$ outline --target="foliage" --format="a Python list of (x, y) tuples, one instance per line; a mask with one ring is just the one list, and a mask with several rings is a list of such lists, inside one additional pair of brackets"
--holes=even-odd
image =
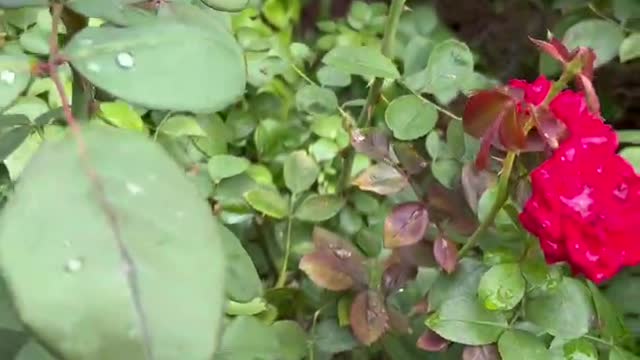
[[(548, 42), (534, 40), (540, 50), (539, 69), (555, 83), (514, 81), (504, 87), (483, 67), (482, 55), (447, 28), (427, 1), (353, 2), (345, 18), (323, 15), (305, 31), (302, 0), (0, 0), (0, 277), (0, 359), (213, 359), (246, 360), (395, 359), (588, 359), (635, 360), (640, 352), (640, 279), (636, 268), (629, 267), (603, 286), (575, 275), (565, 263), (547, 264), (548, 254), (517, 218), (530, 196), (530, 174), (563, 138), (549, 116), (531, 120), (531, 114), (545, 114), (550, 100), (574, 79), (591, 111), (599, 115), (600, 101), (591, 83), (593, 72), (613, 63), (630, 64), (640, 59), (640, 5), (636, 0), (582, 1), (560, 0), (535, 2), (562, 16)], [(640, 170), (640, 131), (618, 130), (622, 156)], [(467, 96), (464, 112), (456, 103)]]

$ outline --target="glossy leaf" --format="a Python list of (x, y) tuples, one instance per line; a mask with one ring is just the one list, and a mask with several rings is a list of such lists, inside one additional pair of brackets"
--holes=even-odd
[(397, 205), (386, 218), (384, 226), (384, 243), (386, 248), (394, 248), (414, 244), (422, 240), (425, 234), (429, 221), (428, 213), (426, 207), (421, 202), (411, 202)]
[(522, 275), (518, 264), (498, 264), (489, 269), (483, 276), (480, 281), (478, 289), (478, 296), (488, 310), (508, 310), (512, 309), (520, 302), (524, 295), (525, 289), (525, 281)]
[(268, 189), (259, 188), (248, 191), (244, 196), (245, 200), (256, 210), (274, 218), (279, 219), (286, 217), (289, 212), (289, 207), (286, 199), (274, 189)]
[(414, 95), (407, 95), (394, 99), (389, 105), (385, 113), (385, 119), (388, 126), (393, 132), (395, 138), (401, 140), (411, 140), (416, 139), (425, 135), (432, 130), (436, 123), (439, 114), (433, 105), (422, 100)]
[[(246, 80), (244, 60), (241, 50), (230, 33), (224, 30), (214, 32), (174, 22), (154, 23), (128, 28), (87, 28), (76, 34), (63, 50), (63, 54), (70, 59), (71, 63), (80, 73), (97, 86), (114, 95), (129, 101), (149, 108), (201, 112), (215, 112), (231, 104), (243, 94)], [(176, 63), (181, 66), (176, 72)]]
[(519, 330), (507, 330), (500, 338), (498, 342), (498, 347), (502, 360), (518, 360), (522, 359), (539, 360), (545, 360), (550, 359), (551, 355), (547, 349), (543, 341), (531, 333)]
[[(216, 340), (222, 316), (225, 266), (220, 229), (209, 208), (183, 173), (161, 148), (138, 134), (102, 126), (83, 127), (83, 135), (91, 157), (91, 165), (102, 183), (102, 195), (96, 195), (94, 186), (79, 158), (76, 140), (67, 136), (44, 144), (24, 172), (11, 200), (4, 209), (0, 234), (0, 264), (21, 319), (51, 349), (67, 358), (95, 358), (106, 359), (143, 358), (151, 351), (158, 357), (187, 356), (201, 358), (211, 357), (217, 346)], [(24, 213), (29, 213), (29, 220), (41, 224), (37, 227), (24, 225)], [(103, 196), (108, 205), (102, 205), (94, 196)], [(58, 226), (71, 220), (74, 226)], [(186, 331), (192, 332), (188, 338), (181, 335)], [(37, 244), (38, 252), (33, 251), (33, 244)], [(184, 299), (190, 299), (187, 307)]]
[(132, 106), (127, 103), (120, 101), (116, 101), (114, 102), (105, 102), (100, 104), (100, 110), (99, 115), (110, 123), (117, 127), (127, 129), (140, 131), (144, 129), (144, 123), (141, 117)]
[(327, 220), (335, 216), (341, 210), (345, 203), (344, 199), (336, 195), (311, 195), (304, 200), (298, 207), (295, 212), (294, 216), (298, 219), (311, 222), (319, 222)]
[(376, 341), (384, 334), (387, 329), (389, 319), (382, 294), (371, 290), (361, 292), (356, 296), (351, 306), (350, 319), (351, 327), (357, 339), (362, 343), (366, 345), (370, 345)]
[(227, 260), (226, 265), (225, 282), (226, 286), (225, 290), (227, 297), (233, 300), (241, 302), (248, 302), (263, 295), (263, 286), (254, 264), (238, 238), (229, 230), (221, 226), (219, 228), (224, 249), (225, 259)]
[(314, 159), (305, 152), (303, 151), (295, 151), (288, 156), (284, 164), (283, 172), (286, 186), (292, 193), (300, 193), (310, 188), (316, 180), (320, 172), (320, 170)]
[(436, 312), (427, 318), (426, 325), (431, 329), (447, 340), (468, 345), (485, 345), (497, 341), (499, 337), (507, 326), (507, 322), (503, 314), (498, 312), (493, 312), (486, 309), (473, 298), (460, 297), (447, 300), (440, 306)]
[(360, 174), (357, 178), (353, 180), (353, 184), (362, 190), (374, 192), (383, 195), (388, 195), (396, 193), (402, 190), (409, 184), (405, 177), (392, 167), (384, 163), (380, 163), (370, 167)]
[(171, 136), (179, 137), (180, 136), (189, 136), (204, 137), (208, 135), (203, 128), (199, 125), (198, 119), (192, 116), (181, 115), (171, 116), (172, 117), (167, 118), (165, 122), (161, 124), (159, 128), (162, 132)]
[(216, 183), (223, 179), (232, 177), (240, 174), (246, 171), (249, 167), (250, 163), (247, 159), (240, 157), (229, 155), (215, 155), (210, 158), (207, 166), (209, 174)]
[(585, 334), (589, 331), (591, 319), (593, 315), (593, 306), (586, 289), (582, 283), (577, 280), (565, 277), (556, 289), (551, 290), (541, 296), (529, 299), (526, 303), (526, 312), (528, 320), (541, 327), (551, 335), (557, 336), (569, 339), (577, 338)]
[(343, 46), (334, 48), (326, 54), (322, 60), (325, 64), (347, 73), (369, 77), (376, 77), (394, 79), (398, 79), (400, 75), (397, 69), (391, 60), (383, 55), (380, 50), (372, 47), (360, 46)]
[(456, 40), (450, 39), (437, 44), (433, 49), (430, 54), (426, 70), (427, 84), (428, 91), (432, 93), (437, 93), (444, 90), (452, 89), (456, 89), (472, 75), (474, 63), (472, 53), (466, 44)]

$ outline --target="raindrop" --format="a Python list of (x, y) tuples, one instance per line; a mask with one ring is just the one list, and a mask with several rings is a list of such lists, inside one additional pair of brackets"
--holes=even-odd
[(141, 193), (143, 192), (143, 188), (136, 184), (132, 183), (127, 183), (126, 185), (127, 189), (132, 195), (136, 195)]
[(15, 81), (16, 77), (16, 73), (10, 70), (4, 70), (0, 72), (0, 81), (9, 85), (12, 85)]
[(627, 184), (626, 183), (622, 183), (615, 189), (614, 190), (614, 195), (622, 200), (626, 200), (626, 199), (628, 195), (629, 188)]
[(97, 63), (91, 62), (87, 65), (88, 70), (92, 72), (100, 72), (101, 68)]
[(116, 61), (118, 65), (124, 68), (129, 69), (133, 68), (135, 64), (135, 60), (132, 54), (127, 52), (120, 52), (116, 57)]
[(69, 259), (65, 265), (65, 269), (67, 272), (71, 272), (73, 273), (78, 271), (82, 269), (83, 265), (83, 260), (79, 258), (72, 258), (74, 259)]

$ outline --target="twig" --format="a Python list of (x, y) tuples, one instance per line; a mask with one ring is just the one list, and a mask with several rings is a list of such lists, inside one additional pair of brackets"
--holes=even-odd
[[(389, 58), (393, 58), (393, 47), (400, 18), (404, 8), (405, 0), (392, 0), (382, 42), (382, 54)], [(369, 90), (366, 102), (360, 114), (356, 123), (358, 128), (363, 128), (369, 126), (374, 109), (379, 99), (381, 90), (384, 80), (383, 78), (375, 78)], [(355, 149), (351, 146), (346, 153), (343, 163), (341, 174), (338, 185), (338, 192), (341, 193), (347, 188), (350, 181), (352, 168), (355, 156)]]

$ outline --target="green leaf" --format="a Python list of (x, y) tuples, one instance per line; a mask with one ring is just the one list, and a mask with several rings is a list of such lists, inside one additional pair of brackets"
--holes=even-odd
[(360, 174), (352, 183), (362, 190), (374, 192), (383, 195), (388, 195), (396, 193), (402, 190), (409, 184), (405, 177), (392, 167), (384, 163), (379, 163), (368, 168)]
[(459, 159), (463, 157), (465, 153), (466, 146), (465, 145), (465, 135), (462, 121), (452, 120), (449, 124), (447, 128), (446, 134), (448, 151), (454, 158)]
[(200, 125), (195, 117), (191, 116), (183, 115), (175, 115), (177, 116), (172, 116), (165, 120), (163, 124), (161, 124), (159, 128), (162, 132), (171, 136), (177, 137), (182, 136), (197, 136), (202, 137), (207, 136), (207, 134)]
[(342, 117), (335, 115), (322, 115), (315, 118), (311, 126), (312, 131), (319, 136), (331, 139), (336, 139), (343, 132), (346, 136), (346, 132), (342, 127)]
[(31, 133), (31, 128), (26, 126), (17, 126), (5, 131), (0, 134), (0, 160), (4, 161), (6, 159), (24, 143)]
[(531, 322), (539, 326), (552, 335), (568, 339), (572, 339), (580, 337), (589, 331), (591, 319), (593, 315), (593, 308), (591, 300), (585, 287), (580, 281), (571, 278), (565, 277), (559, 285), (554, 289), (540, 296), (528, 299), (526, 303), (526, 319)]
[(211, 177), (216, 183), (223, 179), (238, 175), (244, 172), (250, 167), (250, 161), (244, 158), (231, 155), (215, 155), (210, 158), (208, 164), (208, 170)]
[(563, 345), (563, 351), (565, 359), (572, 360), (599, 360), (598, 352), (594, 345), (589, 341), (585, 339), (575, 339)]
[(519, 360), (523, 359), (532, 360), (546, 360), (550, 359), (551, 355), (547, 349), (543, 341), (529, 332), (518, 330), (509, 330), (501, 335), (498, 344), (499, 350), (502, 360)]
[(21, 350), (29, 340), (29, 335), (24, 332), (21, 332), (3, 329), (0, 328), (0, 337), (3, 339), (0, 342), (0, 358), (5, 359), (15, 359), (16, 356)]
[(300, 220), (312, 222), (321, 222), (329, 219), (333, 217), (341, 210), (345, 203), (344, 199), (336, 195), (319, 195), (315, 194), (306, 198), (295, 211), (295, 217)]
[(350, 74), (360, 75), (366, 77), (374, 77), (396, 79), (400, 77), (398, 70), (392, 61), (381, 53), (379, 49), (365, 46), (340, 46), (333, 49), (326, 54), (322, 60), (325, 64)]
[(245, 199), (255, 210), (277, 219), (281, 219), (287, 216), (289, 212), (289, 207), (286, 199), (275, 190), (258, 188), (249, 191), (243, 195)]
[(0, 277), (0, 330), (4, 330), (23, 331), (23, 327), (16, 313), (11, 296), (7, 288), (5, 281)]
[(320, 170), (314, 159), (305, 152), (303, 151), (296, 151), (289, 154), (289, 155), (285, 161), (283, 170), (286, 187), (293, 193), (300, 193), (310, 188), (316, 180), (320, 172)]
[(640, 18), (640, 4), (635, 0), (613, 0), (612, 5), (614, 16), (622, 22), (626, 22), (627, 20)]
[(118, 25), (124, 26), (129, 25), (135, 25), (152, 21), (154, 18), (151, 13), (140, 8), (132, 5), (134, 2), (130, 0), (71, 0), (68, 5), (73, 11), (91, 18), (100, 18)]
[(238, 316), (225, 328), (220, 347), (215, 356), (215, 360), (255, 360), (259, 353), (259, 360), (281, 360), (281, 350), (277, 334), (270, 328), (253, 317), (243, 316)]
[(13, 101), (17, 99), (21, 92), (25, 90), (27, 87), (31, 78), (31, 69), (30, 58), (26, 55), (17, 53), (15, 54), (6, 54), (0, 55), (0, 110), (10, 105)]
[(226, 11), (233, 12), (237, 12), (243, 10), (248, 4), (250, 0), (201, 0), (204, 4), (216, 10)]
[(84, 162), (80, 159), (76, 140), (69, 136), (45, 143), (31, 161), (4, 210), (0, 230), (0, 265), (21, 318), (32, 332), (53, 351), (68, 359), (144, 359), (150, 351), (158, 358), (188, 357), (207, 358), (214, 354), (223, 311), (225, 258), (222, 254), (221, 236), (208, 204), (203, 201), (182, 171), (160, 147), (140, 134), (93, 124), (82, 129), (93, 170), (101, 183), (101, 192), (96, 192), (92, 177), (87, 176)]
[(467, 45), (457, 40), (450, 39), (437, 44), (433, 49), (430, 55), (426, 69), (427, 85), (428, 92), (433, 93), (438, 93), (452, 89), (458, 89), (473, 73), (473, 56)]
[(588, 19), (579, 22), (569, 28), (564, 35), (563, 42), (571, 51), (579, 46), (592, 48), (596, 54), (595, 66), (597, 67), (611, 61), (618, 53), (618, 49), (624, 38), (624, 33), (620, 26), (610, 21), (597, 19)]
[(50, 51), (48, 42), (50, 34), (36, 27), (32, 27), (32, 28), (24, 32), (20, 35), (19, 42), (22, 47), (28, 52), (40, 55), (47, 55)]
[(331, 66), (321, 66), (318, 70), (316, 75), (319, 83), (324, 86), (335, 87), (345, 87), (351, 84), (351, 75), (345, 71), (339, 70)]
[(309, 146), (309, 151), (313, 156), (316, 160), (320, 162), (334, 159), (337, 155), (340, 149), (337, 144), (333, 141), (325, 138), (321, 138)]
[(17, 8), (31, 6), (44, 6), (48, 5), (48, 0), (0, 0), (0, 7), (8, 9), (13, 8)]
[(635, 146), (633, 147), (626, 147), (621, 150), (620, 153), (621, 156), (631, 163), (637, 172), (640, 172), (640, 146)]
[(313, 340), (316, 347), (322, 351), (331, 354), (349, 351), (353, 349), (359, 345), (358, 341), (357, 341), (348, 329), (338, 326), (338, 320), (329, 318), (319, 322), (316, 327)]
[(633, 33), (623, 40), (620, 46), (619, 51), (620, 62), (626, 62), (640, 57), (640, 33)]
[(116, 96), (148, 108), (200, 112), (213, 112), (223, 109), (238, 99), (244, 93), (246, 78), (245, 65), (242, 51), (231, 34), (224, 30), (214, 32), (183, 24), (163, 21), (129, 28), (86, 28), (74, 36), (63, 50), (63, 55), (69, 58), (72, 64), (80, 73), (97, 86)]
[(393, 132), (395, 138), (402, 140), (411, 140), (416, 139), (425, 135), (434, 128), (438, 117), (437, 110), (433, 105), (422, 100), (414, 95), (406, 95), (395, 99), (389, 105), (385, 113), (385, 119), (388, 126)]
[(113, 102), (104, 102), (100, 104), (100, 111), (99, 115), (113, 125), (120, 128), (141, 131), (144, 129), (144, 124), (142, 119), (140, 116), (130, 104), (122, 101), (117, 101)]
[(322, 88), (315, 85), (305, 85), (296, 92), (296, 106), (301, 111), (314, 114), (317, 113), (334, 113), (338, 107), (338, 101), (334, 92), (328, 89)]
[(459, 162), (455, 160), (445, 159), (439, 159), (432, 162), (431, 165), (431, 170), (435, 178), (443, 185), (448, 188), (452, 189), (456, 187), (460, 180), (462, 170), (462, 166)]
[(25, 344), (25, 345), (20, 351), (17, 355), (14, 360), (57, 360), (52, 355), (48, 353), (46, 349), (45, 349), (39, 344), (34, 340), (32, 340)]
[(276, 322), (272, 326), (272, 331), (274, 331), (279, 340), (280, 346), (280, 350), (282, 354), (281, 360), (302, 360), (308, 352), (307, 335), (300, 325), (294, 321), (286, 320)]
[(487, 269), (482, 263), (474, 259), (464, 258), (459, 262), (457, 271), (452, 274), (441, 273), (433, 285), (428, 294), (428, 302), (432, 308), (436, 308), (440, 307), (442, 303), (449, 299), (460, 297), (475, 298), (477, 294), (478, 285), (481, 278)]
[(233, 300), (241, 302), (248, 302), (255, 298), (262, 296), (263, 292), (262, 282), (251, 259), (238, 238), (229, 230), (223, 226), (218, 226), (222, 241), (226, 262), (225, 290), (228, 297)]
[(445, 301), (435, 313), (427, 318), (426, 325), (432, 330), (444, 338), (451, 341), (468, 345), (485, 345), (497, 341), (499, 337), (508, 326), (505, 316), (501, 313), (487, 310), (473, 298), (459, 297)]
[(587, 282), (594, 304), (598, 320), (601, 337), (607, 339), (611, 339), (617, 342), (625, 340), (630, 334), (624, 323), (622, 315), (613, 305), (601, 292), (596, 285), (591, 282)]
[(614, 347), (611, 351), (609, 356), (609, 360), (640, 360), (640, 357), (633, 354), (632, 353), (618, 347)]
[(478, 289), (478, 296), (488, 310), (511, 310), (519, 303), (524, 295), (525, 289), (525, 281), (521, 273), (519, 264), (500, 264), (492, 267), (483, 275), (480, 281)]

